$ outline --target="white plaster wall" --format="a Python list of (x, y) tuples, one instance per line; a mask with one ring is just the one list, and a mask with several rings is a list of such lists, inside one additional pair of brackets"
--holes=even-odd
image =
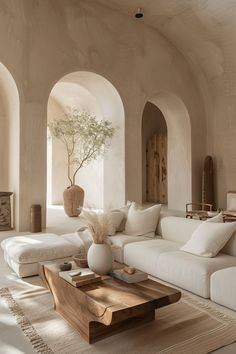
[(5, 66), (0, 63), (0, 191), (9, 191), (14, 193), (13, 198), (13, 202), (14, 206), (13, 211), (13, 226), (18, 227), (19, 219), (18, 221), (19, 198), (19, 121), (19, 98), (17, 88), (13, 78)]
[[(51, 200), (48, 200), (49, 204), (63, 204), (62, 196), (63, 190), (68, 186), (67, 177), (67, 161), (64, 147), (61, 141), (55, 138), (56, 137), (51, 137), (51, 157), (48, 156), (50, 168), (48, 164), (48, 173), (50, 173), (50, 176), (48, 176), (47, 187), (49, 192), (50, 188), (51, 196)], [(48, 122), (51, 122), (53, 120), (59, 119), (64, 117), (64, 107), (54, 98), (50, 95), (48, 103)]]
[[(141, 23), (98, 4), (96, 2), (52, 0), (39, 2), (19, 0), (2, 0), (0, 7), (5, 10), (0, 13), (0, 40), (3, 44), (0, 49), (0, 60), (7, 65), (17, 83), (19, 89), (21, 102), (20, 117), (20, 132), (21, 136), (20, 147), (20, 230), (27, 230), (29, 226), (29, 209), (31, 204), (40, 203), (43, 207), (43, 213), (45, 217), (46, 193), (46, 160), (47, 104), (50, 91), (58, 80), (68, 73), (78, 71), (91, 71), (99, 74), (109, 80), (119, 93), (124, 106), (125, 116), (125, 183), (126, 197), (141, 202), (142, 198), (142, 151), (141, 124), (143, 108), (147, 99), (160, 91), (170, 92), (178, 96), (184, 103), (189, 114), (192, 130), (192, 145), (193, 197), (196, 201), (200, 193), (201, 175), (198, 169), (206, 153), (205, 113), (202, 98), (195, 83), (195, 79), (185, 59), (176, 48), (155, 30)], [(124, 185), (118, 181), (108, 188), (119, 188)], [(106, 171), (107, 183), (110, 183), (109, 176)]]

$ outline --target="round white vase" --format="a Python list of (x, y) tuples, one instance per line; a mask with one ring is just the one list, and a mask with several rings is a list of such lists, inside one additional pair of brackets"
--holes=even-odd
[(91, 270), (97, 274), (102, 275), (108, 274), (111, 269), (112, 269), (113, 257), (112, 251), (110, 246), (106, 244), (97, 244), (93, 243), (90, 247), (87, 255), (88, 265)]

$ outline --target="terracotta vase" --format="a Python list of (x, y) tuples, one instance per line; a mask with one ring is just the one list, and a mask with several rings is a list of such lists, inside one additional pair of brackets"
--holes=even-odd
[(112, 269), (113, 257), (112, 251), (110, 246), (106, 244), (98, 244), (92, 243), (88, 251), (87, 257), (88, 261), (89, 268), (97, 274), (102, 275), (108, 274), (111, 270)]
[(81, 207), (83, 207), (84, 197), (84, 190), (80, 187), (77, 185), (73, 185), (69, 187), (63, 192), (64, 209), (65, 213), (70, 217), (77, 217), (81, 212)]

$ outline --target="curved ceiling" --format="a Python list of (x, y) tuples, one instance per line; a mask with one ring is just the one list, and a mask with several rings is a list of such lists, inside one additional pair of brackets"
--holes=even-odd
[[(124, 0), (97, 0), (99, 2), (125, 14), (135, 21), (139, 21), (156, 29), (174, 45), (184, 56), (188, 61), (197, 76), (198, 83), (203, 91), (206, 83), (211, 92), (215, 94), (223, 94), (230, 95), (236, 88), (236, 48), (235, 44), (236, 20), (236, 0), (134, 0), (130, 1)], [(141, 19), (137, 19), (133, 16), (139, 7), (143, 9), (144, 17)]]

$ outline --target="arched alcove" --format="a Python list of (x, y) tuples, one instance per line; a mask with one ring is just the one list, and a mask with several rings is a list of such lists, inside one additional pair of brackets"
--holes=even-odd
[(19, 96), (17, 87), (15, 81), (7, 68), (0, 62), (0, 169), (1, 173), (0, 180), (0, 191), (9, 191), (14, 193), (14, 202), (13, 225), (14, 228), (18, 229), (19, 222), (18, 217), (19, 210), (18, 206), (19, 200), (19, 122)]
[[(104, 156), (84, 167), (79, 171), (76, 182), (85, 190), (85, 205), (105, 210), (118, 207), (124, 204), (125, 198), (125, 172), (124, 168), (125, 164), (124, 149), (124, 108), (120, 97), (116, 89), (110, 82), (100, 75), (90, 72), (79, 71), (66, 75), (55, 84), (50, 94), (48, 102), (48, 121), (62, 117), (65, 113), (67, 107), (76, 107), (82, 111), (86, 111), (95, 116), (98, 120), (105, 119), (111, 121), (116, 128), (116, 132), (113, 138), (109, 149)], [(63, 191), (68, 185), (66, 173), (66, 156), (61, 142), (53, 138), (51, 149), (52, 158), (51, 177), (51, 202), (54, 204), (62, 204), (62, 195)]]
[[(169, 209), (180, 210), (184, 210), (186, 203), (192, 201), (192, 176), (191, 153), (191, 127), (189, 115), (185, 105), (176, 95), (166, 92), (160, 92), (147, 100), (157, 107), (160, 112), (159, 117), (161, 113), (166, 121), (167, 131), (167, 184), (168, 206)], [(143, 179), (143, 200), (145, 200), (144, 195), (144, 176)], [(143, 157), (143, 164), (146, 163)]]
[(150, 102), (147, 102), (143, 110), (142, 125), (142, 197), (143, 202), (150, 202), (167, 204), (167, 138), (167, 127), (165, 119), (161, 111), (155, 105)]

